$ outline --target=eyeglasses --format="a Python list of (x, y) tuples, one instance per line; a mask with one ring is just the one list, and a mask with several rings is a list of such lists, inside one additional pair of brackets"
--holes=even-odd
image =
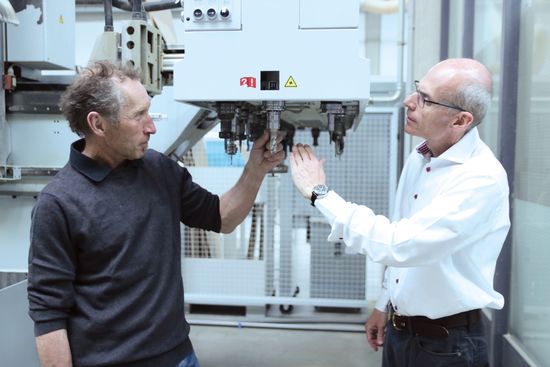
[(466, 110), (458, 106), (436, 102), (427, 98), (426, 94), (422, 93), (424, 92), (419, 91), (418, 86), (419, 81), (415, 80), (414, 82), (415, 90), (417, 94), (418, 98), (418, 102), (417, 104), (423, 109), (427, 102), (428, 106), (430, 106), (430, 104), (433, 104), (449, 108), (458, 110), (463, 112), (467, 112)]

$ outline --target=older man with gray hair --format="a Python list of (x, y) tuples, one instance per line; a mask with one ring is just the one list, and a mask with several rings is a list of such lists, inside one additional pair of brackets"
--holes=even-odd
[(184, 316), (184, 296), (181, 272), (181, 241), (180, 224), (221, 233), (231, 233), (248, 214), (265, 175), (284, 158), (280, 141), (274, 154), (266, 147), (269, 137), (266, 133), (255, 141), (241, 176), (232, 188), (221, 196), (215, 195), (194, 182), (188, 170), (163, 154), (148, 148), (149, 139), (157, 130), (149, 111), (151, 100), (140, 80), (139, 70), (129, 67), (119, 67), (106, 62), (98, 62), (81, 73), (63, 94), (60, 104), (72, 130), (83, 138), (71, 144), (69, 161), (41, 192), (32, 213), (28, 287), (29, 313), (35, 324), (36, 345), (42, 367), (104, 366), (135, 367), (163, 366), (170, 367), (200, 367), (189, 337), (190, 327)]
[(399, 182), (392, 218), (376, 215), (369, 207), (348, 202), (327, 187), (322, 161), (316, 157), (311, 147), (299, 144), (294, 148), (291, 158), (292, 177), (297, 188), (326, 217), (332, 227), (329, 241), (343, 241), (347, 246), (367, 255), (374, 261), (387, 265), (381, 295), (365, 326), (368, 342), (376, 350), (383, 345), (383, 366), (418, 367), (447, 366), (488, 366), (487, 344), (481, 321), (481, 308), (502, 309), (504, 302), (503, 296), (494, 290), (493, 281), (497, 259), (509, 229), (509, 190), (506, 172), (485, 143), (481, 140), (476, 126), (482, 121), (490, 104), (492, 84), (491, 75), (485, 66), (473, 59), (448, 59), (437, 64), (419, 81), (415, 81), (415, 90), (403, 101), (406, 108), (405, 132), (424, 139), (410, 155), (404, 166)]

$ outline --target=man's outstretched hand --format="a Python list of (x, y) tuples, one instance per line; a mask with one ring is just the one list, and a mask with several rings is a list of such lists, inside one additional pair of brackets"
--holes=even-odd
[(324, 164), (324, 159), (318, 159), (310, 146), (299, 143), (293, 146), (292, 153), (290, 157), (290, 163), (292, 178), (297, 189), (305, 198), (310, 199), (314, 186), (321, 184), (325, 184), (326, 180), (323, 166)]

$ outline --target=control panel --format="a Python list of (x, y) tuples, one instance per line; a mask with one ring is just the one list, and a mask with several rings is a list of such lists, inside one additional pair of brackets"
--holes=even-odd
[(241, 21), (241, 0), (189, 0), (185, 2), (185, 9), (181, 15), (186, 31), (192, 31), (241, 30), (242, 26)]

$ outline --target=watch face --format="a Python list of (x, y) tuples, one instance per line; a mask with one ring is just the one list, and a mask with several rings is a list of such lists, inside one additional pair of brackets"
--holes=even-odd
[(327, 186), (320, 184), (322, 185), (317, 185), (313, 188), (313, 192), (318, 196), (322, 196), (327, 194), (329, 190)]

